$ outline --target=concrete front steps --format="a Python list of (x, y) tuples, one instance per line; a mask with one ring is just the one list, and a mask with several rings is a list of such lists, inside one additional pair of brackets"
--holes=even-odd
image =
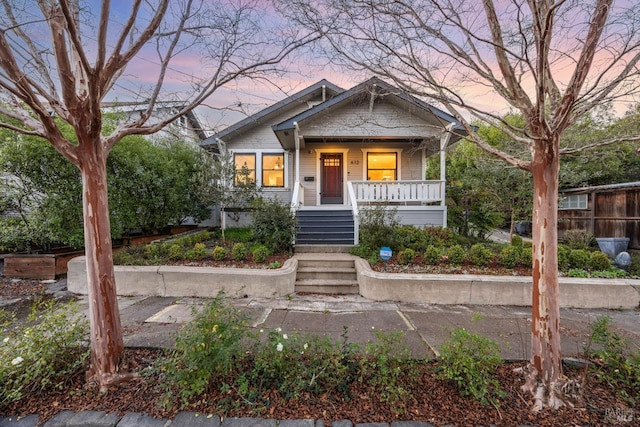
[(296, 275), (295, 288), (295, 293), (338, 294), (359, 294), (359, 289), (355, 264), (355, 258), (347, 253), (317, 253), (313, 252), (301, 253), (297, 252), (295, 256), (298, 261), (298, 266)]

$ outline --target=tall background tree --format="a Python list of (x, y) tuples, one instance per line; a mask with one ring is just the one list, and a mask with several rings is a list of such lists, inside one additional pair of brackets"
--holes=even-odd
[[(266, 79), (291, 52), (311, 39), (306, 33), (287, 30), (274, 17), (274, 10), (268, 2), (233, 0), (218, 2), (195, 0), (132, 0), (127, 11), (123, 2), (118, 4), (118, 10), (113, 10), (110, 0), (88, 3), (77, 0), (39, 0), (35, 2), (0, 0), (3, 11), (0, 17), (0, 126), (26, 135), (43, 137), (62, 155), (79, 169), (81, 174), (84, 233), (90, 305), (91, 349), (89, 377), (103, 388), (130, 378), (130, 374), (118, 370), (123, 347), (122, 331), (116, 300), (107, 191), (106, 159), (113, 146), (125, 136), (153, 134), (197, 106), (226, 85), (248, 78)], [(145, 100), (146, 109), (125, 119), (111, 132), (103, 134), (102, 102), (108, 97), (116, 97), (120, 93), (135, 101)], [(158, 118), (153, 114), (159, 102), (179, 100), (183, 106), (169, 115)], [(56, 123), (56, 119), (66, 122), (72, 129), (77, 143), (71, 141)]]
[[(437, 102), (463, 123), (471, 140), (486, 151), (516, 167), (531, 172), (533, 177), (533, 265), (532, 330), (530, 371), (523, 389), (534, 397), (534, 411), (546, 407), (558, 408), (564, 404), (561, 356), (557, 260), (557, 211), (560, 156), (591, 148), (640, 139), (637, 133), (622, 134), (614, 138), (578, 146), (561, 148), (560, 139), (566, 129), (599, 105), (631, 98), (638, 93), (640, 82), (640, 6), (639, 2), (604, 0), (507, 0), (503, 1), (427, 0), (322, 0), (313, 2), (288, 0), (292, 19), (304, 27), (322, 32), (326, 49), (340, 65), (381, 76), (405, 91)], [(529, 154), (525, 159), (490, 144), (470, 124), (477, 119), (498, 127)], [(495, 111), (496, 104), (504, 104), (523, 117), (522, 125), (510, 123)]]

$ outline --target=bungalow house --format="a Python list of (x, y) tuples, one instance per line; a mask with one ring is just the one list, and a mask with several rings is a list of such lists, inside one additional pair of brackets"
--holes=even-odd
[[(464, 137), (464, 131), (455, 118), (421, 100), (407, 94), (377, 78), (372, 78), (348, 90), (344, 90), (326, 80), (322, 80), (202, 141), (200, 146), (213, 151), (227, 149), (232, 156), (236, 169), (249, 169), (250, 179), (261, 188), (264, 196), (277, 197), (289, 204), (298, 221), (297, 244), (357, 244), (359, 217), (362, 207), (379, 204), (396, 207), (400, 223), (419, 226), (446, 226), (447, 210), (445, 202), (445, 162), (444, 152), (448, 145)], [(440, 152), (440, 180), (425, 180), (426, 157)]]

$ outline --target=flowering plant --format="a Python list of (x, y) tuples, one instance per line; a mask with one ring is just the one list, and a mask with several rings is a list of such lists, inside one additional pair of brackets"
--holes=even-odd
[(73, 303), (57, 306), (52, 302), (40, 303), (35, 304), (25, 326), (10, 330), (0, 343), (0, 407), (21, 399), (26, 392), (35, 393), (51, 388), (61, 388), (68, 378), (83, 369), (89, 354), (88, 343), (88, 323), (84, 317), (78, 313), (77, 305)]

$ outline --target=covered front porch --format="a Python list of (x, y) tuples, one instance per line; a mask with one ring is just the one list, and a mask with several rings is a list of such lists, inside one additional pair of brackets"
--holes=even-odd
[(347, 181), (347, 204), (330, 204), (305, 206), (304, 186), (299, 183), (294, 187), (291, 208), (298, 220), (297, 244), (359, 244), (359, 227), (361, 210), (373, 205), (382, 205), (395, 210), (398, 221), (403, 225), (446, 227), (447, 209), (445, 202), (445, 180), (423, 180), (421, 181)]

